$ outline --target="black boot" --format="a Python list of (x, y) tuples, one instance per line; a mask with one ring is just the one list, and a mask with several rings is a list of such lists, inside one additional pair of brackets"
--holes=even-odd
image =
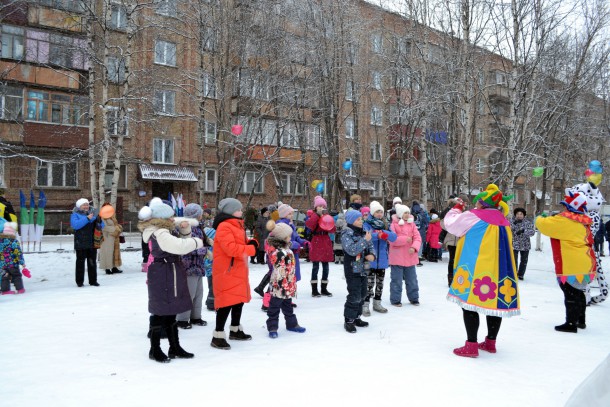
[(571, 322), (567, 322), (563, 324), (558, 326), (554, 326), (556, 331), (573, 333), (577, 333), (577, 328), (576, 324), (570, 323)]
[(230, 326), (230, 328), (229, 339), (234, 340), (238, 340), (242, 341), (251, 340), (253, 336), (244, 333), (244, 332), (241, 325), (237, 326)]
[(109, 269), (105, 269), (105, 273), (111, 275), (109, 274), (113, 274), (113, 271)]
[(357, 331), (356, 327), (354, 323), (355, 322), (354, 320), (346, 319), (344, 325), (345, 330), (349, 333), (356, 333)]
[(270, 280), (270, 273), (266, 273), (263, 277), (259, 284), (255, 289), (254, 287), (254, 292), (258, 294), (262, 297), (264, 297), (264, 290)]
[(321, 297), (321, 295), (318, 291), (317, 285), (318, 281), (317, 280), (313, 280), (311, 281), (312, 291), (312, 297)]
[(150, 337), (151, 347), (149, 353), (149, 358), (158, 362), (163, 363), (169, 363), (171, 360), (163, 352), (160, 347), (161, 331), (162, 333), (163, 327), (161, 326), (151, 326), (150, 333)]
[(180, 345), (179, 340), (177, 323), (175, 322), (165, 329), (167, 333), (170, 345), (168, 353), (169, 358), (173, 359), (176, 358), (193, 358), (194, 354), (185, 351)]
[(586, 318), (584, 313), (582, 313), (578, 319), (577, 326), (577, 328), (582, 329), (586, 329)]
[(321, 295), (329, 297), (332, 297), (332, 293), (330, 293), (327, 289), (328, 281), (326, 280), (322, 280), (321, 283)]
[(224, 332), (225, 331), (214, 331), (213, 334), (213, 338), (211, 342), (211, 346), (218, 349), (225, 350), (230, 350), (231, 347), (226, 340), (226, 336)]
[(361, 318), (358, 318), (354, 320), (354, 325), (358, 327), (368, 327), (369, 325), (369, 323), (360, 319)]
[(112, 274), (118, 274), (123, 272), (123, 271), (115, 267), (113, 267), (112, 270)]

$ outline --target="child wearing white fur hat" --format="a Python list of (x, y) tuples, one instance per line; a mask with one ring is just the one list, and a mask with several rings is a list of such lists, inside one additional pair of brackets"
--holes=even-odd
[[(25, 266), (23, 255), (19, 241), (16, 237), (17, 224), (14, 222), (5, 222), (2, 218), (3, 229), (0, 235), (0, 262), (1, 284), (1, 289), (2, 295), (15, 294), (21, 294), (25, 293), (22, 276), (19, 266), (23, 266), (23, 274), (28, 278), (32, 277), (29, 271)], [(10, 290), (11, 281), (14, 286), (16, 291)]]
[(286, 329), (293, 332), (304, 333), (306, 328), (299, 326), (292, 303), (292, 298), (296, 296), (297, 288), (297, 281), (295, 271), (295, 256), (290, 248), (293, 231), (290, 225), (283, 223), (275, 223), (272, 219), (267, 223), (267, 228), (270, 232), (267, 241), (266, 250), (269, 261), (273, 268), (271, 275), (269, 292), (270, 296), (267, 313), (268, 318), (266, 323), (270, 338), (274, 339), (278, 337), (279, 315), (281, 311), (284, 315), (286, 323)]
[(405, 281), (407, 296), (412, 305), (419, 305), (419, 291), (416, 270), (416, 266), (419, 262), (418, 252), (422, 243), (422, 239), (410, 213), (409, 207), (401, 204), (396, 204), (396, 216), (393, 220), (389, 230), (396, 233), (397, 237), (395, 241), (389, 243), (390, 247), (389, 254), (389, 263), (391, 268), (390, 299), (391, 304), (398, 307), (402, 306), (401, 300), (402, 284), (403, 280)]

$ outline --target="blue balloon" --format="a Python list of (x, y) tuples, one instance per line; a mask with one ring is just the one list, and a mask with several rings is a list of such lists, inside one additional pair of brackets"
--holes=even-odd
[(318, 193), (322, 193), (324, 190), (324, 183), (322, 182), (320, 183), (316, 186), (316, 190)]
[(346, 170), (350, 170), (352, 166), (352, 161), (348, 159), (349, 160), (346, 160), (343, 164), (343, 168)]
[(601, 173), (603, 172), (603, 168), (599, 160), (592, 160), (589, 164), (589, 169), (596, 173)]

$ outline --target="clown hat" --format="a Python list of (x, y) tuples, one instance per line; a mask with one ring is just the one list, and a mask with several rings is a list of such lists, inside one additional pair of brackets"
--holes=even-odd
[(499, 189), (497, 185), (493, 184), (489, 184), (484, 191), (480, 192), (473, 200), (473, 204), (481, 203), (484, 208), (501, 208), (503, 211), (505, 216), (508, 215), (509, 211), (508, 205), (505, 203), (513, 198), (513, 196), (503, 196), (503, 194)]
[(568, 195), (565, 196), (564, 201), (559, 202), (562, 204), (571, 212), (579, 214), (584, 214), (587, 209), (586, 206), (587, 202), (586, 200), (586, 196), (578, 192), (574, 193), (568, 191)]

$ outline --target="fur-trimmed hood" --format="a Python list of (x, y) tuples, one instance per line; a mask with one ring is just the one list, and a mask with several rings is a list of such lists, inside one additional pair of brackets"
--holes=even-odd
[(0, 239), (10, 239), (15, 240), (16, 238), (16, 236), (2, 233), (0, 233)]
[[(155, 218), (145, 221), (140, 221), (138, 224), (138, 229), (142, 232), (144, 241), (147, 242), (152, 234), (156, 231), (160, 229), (166, 229), (171, 232), (177, 228), (181, 223), (185, 221), (189, 223), (188, 233), (190, 236), (190, 228), (198, 225), (199, 223), (196, 219), (179, 217), (175, 217), (173, 220), (167, 219)], [(187, 234), (187, 230), (180, 230), (181, 234)]]

